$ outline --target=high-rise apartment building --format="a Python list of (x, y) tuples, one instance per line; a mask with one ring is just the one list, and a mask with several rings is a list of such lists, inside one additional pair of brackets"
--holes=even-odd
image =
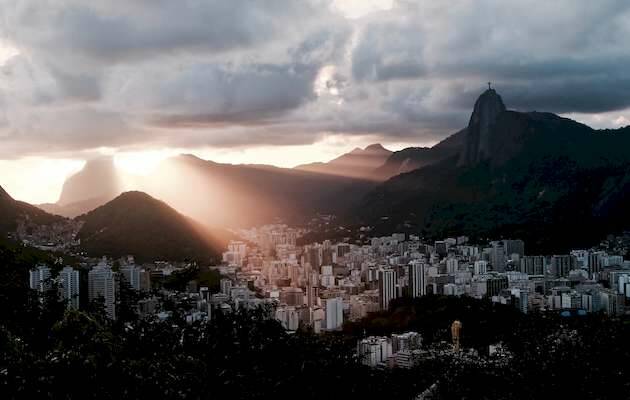
[(425, 267), (425, 263), (418, 260), (412, 260), (408, 265), (407, 271), (408, 275), (409, 295), (414, 298), (422, 296), (426, 294), (426, 284)]
[(545, 256), (524, 256), (520, 261), (520, 272), (525, 273), (529, 275), (544, 275), (545, 271)]
[(120, 268), (121, 278), (131, 288), (138, 291), (141, 290), (141, 269), (133, 265), (127, 265)]
[(389, 307), (390, 301), (397, 297), (396, 288), (397, 279), (395, 271), (392, 269), (382, 269), (378, 271), (379, 302), (381, 310), (387, 310)]
[(88, 290), (90, 302), (91, 301), (99, 299), (103, 299), (106, 312), (110, 318), (115, 319), (116, 317), (115, 303), (116, 299), (115, 280), (115, 274), (108, 265), (101, 263), (92, 269), (88, 274)]
[(325, 303), (324, 307), (325, 311), (325, 324), (326, 330), (336, 330), (341, 328), (343, 324), (343, 302), (342, 298), (338, 297), (324, 299)]
[(41, 292), (48, 290), (52, 287), (51, 282), (51, 271), (49, 267), (44, 265), (41, 265), (30, 271), (29, 276), (29, 285), (31, 289)]
[(68, 307), (78, 309), (79, 307), (80, 279), (79, 271), (69, 267), (64, 267), (59, 274), (59, 285), (58, 289), (61, 297), (68, 302)]

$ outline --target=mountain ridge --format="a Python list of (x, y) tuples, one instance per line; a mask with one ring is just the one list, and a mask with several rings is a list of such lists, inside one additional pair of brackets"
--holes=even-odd
[(384, 181), (400, 174), (412, 171), (419, 168), (438, 162), (458, 154), (460, 150), (459, 146), (462, 144), (466, 134), (466, 128), (465, 128), (447, 137), (432, 147), (409, 147), (392, 153), (383, 165), (373, 171), (378, 180)]
[[(359, 208), (363, 222), (379, 223), (391, 229), (416, 229), (429, 236), (460, 234), (485, 237), (518, 236), (532, 243), (532, 249), (549, 250), (566, 249), (571, 244), (588, 244), (608, 233), (630, 227), (630, 217), (621, 204), (630, 199), (630, 153), (630, 129), (597, 131), (581, 123), (549, 113), (503, 110), (499, 94), (492, 93), (494, 105), (486, 107), (478, 101), (468, 127), (463, 130), (467, 136), (459, 151), (451, 157), (393, 177), (368, 194)], [(587, 232), (581, 226), (591, 227)]]
[(341, 155), (328, 162), (318, 162), (307, 164), (297, 165), (294, 169), (332, 175), (336, 175), (354, 178), (374, 180), (378, 179), (374, 174), (374, 170), (383, 165), (392, 153), (391, 151), (383, 147), (379, 142), (368, 146), (363, 149), (356, 148), (349, 152)]

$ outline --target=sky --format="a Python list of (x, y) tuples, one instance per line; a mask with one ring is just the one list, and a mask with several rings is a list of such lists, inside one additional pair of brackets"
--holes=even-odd
[(16, 198), (34, 203), (55, 202), (65, 178), (81, 168), (85, 160), (104, 154), (114, 155), (117, 165), (130, 172), (145, 173), (166, 156), (188, 152), (219, 162), (268, 164), (289, 167), (302, 163), (328, 160), (352, 149), (378, 142), (393, 150), (433, 144), (466, 125), (475, 100), (490, 80), (510, 109), (548, 111), (572, 118), (600, 129), (630, 125), (630, 2), (623, 0), (521, 0), (456, 0), (445, 2), (413, 0), (111, 0), (104, 2), (77, 0), (0, 0), (0, 184)]

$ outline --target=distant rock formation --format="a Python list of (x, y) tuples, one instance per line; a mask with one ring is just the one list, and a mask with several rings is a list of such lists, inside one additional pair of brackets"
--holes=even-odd
[(350, 152), (342, 155), (326, 163), (314, 163), (296, 166), (295, 169), (325, 174), (372, 180), (376, 180), (381, 179), (373, 173), (377, 168), (383, 165), (393, 152), (385, 148), (380, 144), (373, 144), (368, 146), (364, 149), (356, 148)]
[(82, 170), (71, 176), (64, 182), (59, 200), (55, 203), (38, 204), (37, 207), (49, 213), (63, 216), (69, 218), (73, 218), (90, 211), (104, 204), (113, 199), (123, 192), (123, 188), (122, 179), (119, 172), (116, 168), (112, 157), (103, 157), (95, 159), (88, 160)]
[(63, 186), (61, 194), (57, 204), (63, 207), (71, 204), (83, 202), (87, 200), (103, 198), (106, 202), (118, 196), (122, 191), (122, 185), (112, 157), (104, 157), (87, 161), (83, 169), (66, 180)]

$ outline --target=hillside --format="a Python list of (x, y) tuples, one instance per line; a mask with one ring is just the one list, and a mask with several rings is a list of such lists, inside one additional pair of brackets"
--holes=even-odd
[(104, 205), (77, 218), (85, 222), (79, 233), (82, 250), (97, 256), (105, 255), (115, 257), (131, 254), (141, 261), (162, 260), (176, 261), (193, 260), (208, 262), (215, 260), (223, 244), (195, 222), (176, 211), (163, 202), (141, 192), (126, 192)]
[(391, 155), (393, 153), (379, 144), (373, 144), (363, 149), (357, 148), (330, 161), (325, 163), (320, 162), (296, 166), (295, 169), (319, 173), (364, 179), (378, 180), (380, 177), (374, 174), (374, 171), (385, 163)]
[(279, 218), (288, 222), (304, 222), (317, 213), (340, 213), (358, 203), (363, 196), (374, 187), (376, 183), (370, 181), (268, 166), (221, 164), (203, 160), (191, 155), (182, 155), (164, 161), (159, 168), (144, 180), (142, 190), (163, 200), (177, 209), (207, 225), (228, 227), (251, 226), (273, 222)]
[(41, 225), (46, 225), (61, 221), (64, 218), (49, 214), (27, 203), (15, 200), (0, 186), (0, 234), (3, 235), (16, 230), (19, 221), (30, 222)]
[(625, 205), (630, 199), (630, 137), (628, 129), (597, 131), (577, 122), (548, 113), (510, 111), (502, 107), (502, 99), (492, 90), (483, 94), (478, 101), (466, 131), (467, 136), (457, 155), (414, 171), (397, 176), (382, 184), (365, 198), (361, 208), (363, 220), (380, 221), (389, 229), (405, 227), (419, 230), (430, 236), (460, 234), (520, 237), (528, 241), (533, 249), (552, 251), (564, 249), (571, 245), (589, 245), (608, 233), (630, 227), (630, 213)]

